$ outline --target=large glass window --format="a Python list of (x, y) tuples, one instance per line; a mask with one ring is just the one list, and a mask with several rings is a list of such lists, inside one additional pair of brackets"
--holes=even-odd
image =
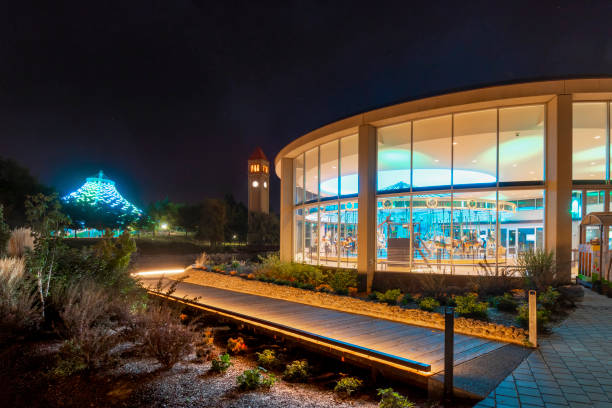
[[(503, 258), (505, 254), (505, 249), (499, 246), (497, 239), (497, 200), (495, 191), (479, 191), (475, 192), (453, 193), (453, 211), (452, 244), (450, 248), (453, 254), (454, 273), (468, 274), (478, 270), (480, 263), (495, 264), (498, 254)], [(502, 203), (500, 211), (508, 211), (507, 203)]]
[(302, 209), (296, 209), (294, 217), (294, 262), (304, 262), (304, 218)]
[(319, 184), (318, 179), (318, 174), (319, 170), (318, 165), (318, 147), (310, 150), (305, 153), (305, 201), (308, 202), (318, 199), (318, 188)]
[(378, 183), (377, 188), (379, 192), (389, 192), (409, 189), (411, 184), (410, 170), (411, 164), (411, 122), (402, 123), (402, 124), (378, 128), (377, 133), (378, 140), (377, 167), (377, 179)]
[(338, 201), (330, 201), (321, 204), (319, 208), (320, 219), (319, 234), (319, 264), (329, 266), (337, 266), (338, 260), (338, 227), (339, 229), (338, 219), (339, 215), (338, 210)]
[(453, 186), (481, 184), (495, 184), (497, 180), (497, 109), (491, 109), (454, 115), (453, 147)]
[(573, 180), (606, 180), (607, 113), (607, 103), (602, 103), (581, 102), (573, 104)]
[(405, 270), (410, 267), (411, 229), (411, 211), (410, 206), (411, 200), (411, 196), (400, 196), (396, 197), (391, 197), (379, 198), (377, 204), (377, 226), (376, 233), (378, 269), (394, 271), (399, 270)]
[(500, 256), (500, 264), (502, 259), (507, 263), (511, 265), (515, 263), (517, 257), (520, 253), (544, 248), (543, 232), (544, 222), (544, 203), (543, 190), (500, 190), (498, 196), (500, 209), (499, 213), (500, 231), (500, 245), (506, 244), (502, 250), (506, 255), (502, 258)]
[(413, 188), (424, 189), (443, 186), (450, 186), (451, 182), (451, 149), (452, 115), (447, 115), (413, 122)]
[(412, 199), (412, 225), (414, 238), (412, 248), (412, 254), (413, 266), (416, 271), (429, 271), (433, 270), (444, 273), (450, 273), (450, 261), (452, 252), (451, 241), (451, 194), (426, 194), (424, 195), (414, 195)]
[(341, 196), (358, 194), (358, 135), (352, 135), (341, 139), (341, 188)]
[(545, 111), (543, 105), (503, 108), (499, 110), (499, 182), (509, 182), (540, 181), (544, 179), (544, 135)]
[(321, 199), (333, 197), (338, 197), (338, 186), (339, 182), (338, 177), (339, 170), (338, 169), (338, 140), (320, 146), (320, 195)]
[(339, 241), (339, 250), (340, 252), (339, 267), (355, 267), (357, 262), (357, 255), (358, 249), (357, 245), (358, 233), (358, 210), (356, 201), (342, 201), (340, 205)]
[(294, 159), (294, 187), (295, 185), (294, 194), (294, 204), (300, 204), (304, 202), (304, 155), (302, 154)]
[(306, 208), (304, 214), (304, 227), (305, 231), (304, 244), (304, 258), (306, 263), (315, 264), (319, 263), (318, 262), (319, 230), (318, 229), (318, 206)]

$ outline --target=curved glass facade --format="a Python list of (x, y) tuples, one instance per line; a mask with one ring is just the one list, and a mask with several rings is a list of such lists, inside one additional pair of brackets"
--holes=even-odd
[[(380, 271), (428, 271), (470, 273), (484, 263), (494, 266), (514, 264), (519, 253), (544, 247), (545, 225), (545, 150), (547, 108), (545, 104), (527, 104), (453, 113), (412, 120), (376, 128), (376, 269)], [(358, 251), (358, 135), (350, 135), (315, 147), (294, 158), (294, 261), (355, 268)], [(573, 102), (573, 121), (572, 166), (574, 185), (610, 184), (610, 120), (612, 105), (609, 101)], [(607, 187), (596, 190), (583, 187), (575, 190), (571, 209), (574, 232), (586, 211), (603, 211), (610, 198)], [(577, 249), (577, 239), (571, 245)]]

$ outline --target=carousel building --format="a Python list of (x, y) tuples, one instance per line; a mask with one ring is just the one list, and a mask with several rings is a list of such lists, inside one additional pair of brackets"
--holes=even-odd
[(325, 126), (300, 137), (282, 149), (275, 159), (275, 170), (281, 181), (281, 260), (357, 269), (363, 286), (370, 290), (375, 274), (389, 272), (433, 272), (469, 275), (475, 273), (484, 263), (494, 268), (513, 264), (521, 252), (539, 249), (554, 250), (559, 272), (568, 281), (577, 257), (580, 220), (589, 212), (610, 211), (610, 118), (612, 114), (612, 78), (590, 78), (523, 83), (483, 88), (420, 99), (359, 114)]

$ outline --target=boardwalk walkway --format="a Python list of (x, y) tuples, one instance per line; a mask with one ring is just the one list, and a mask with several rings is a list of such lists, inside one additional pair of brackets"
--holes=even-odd
[[(413, 370), (416, 374), (425, 377), (439, 377), (444, 368), (444, 333), (438, 330), (404, 324), (371, 317), (343, 312), (260, 296), (181, 282), (173, 296), (195, 298), (199, 304), (206, 305), (304, 331), (341, 342), (430, 365), (432, 369), (428, 372)], [(512, 348), (514, 355), (517, 347), (500, 342), (464, 335), (456, 334), (454, 344), (455, 366), (459, 366), (457, 373), (459, 384), (462, 373), (473, 382), (474, 373), (460, 367), (470, 367), (474, 360), (505, 348)], [(484, 393), (483, 397), (520, 362), (520, 359)], [(154, 285), (159, 277), (143, 279), (146, 284)]]
[(539, 348), (535, 351), (506, 378), (487, 398), (477, 405), (478, 408), (491, 408), (518, 407), (522, 408), (539, 407), (553, 408), (568, 407), (576, 408), (597, 407), (612, 407), (612, 299), (597, 294), (589, 290), (585, 290), (585, 297), (574, 312), (555, 329), (551, 335), (541, 338)]

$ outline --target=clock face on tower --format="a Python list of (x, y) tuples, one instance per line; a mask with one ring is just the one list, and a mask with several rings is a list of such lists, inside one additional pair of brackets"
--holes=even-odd
[(270, 173), (270, 164), (262, 150), (258, 147), (250, 157), (248, 161), (248, 191), (249, 195), (248, 200), (248, 210), (254, 212), (258, 212), (269, 213), (269, 191), (268, 189)]

